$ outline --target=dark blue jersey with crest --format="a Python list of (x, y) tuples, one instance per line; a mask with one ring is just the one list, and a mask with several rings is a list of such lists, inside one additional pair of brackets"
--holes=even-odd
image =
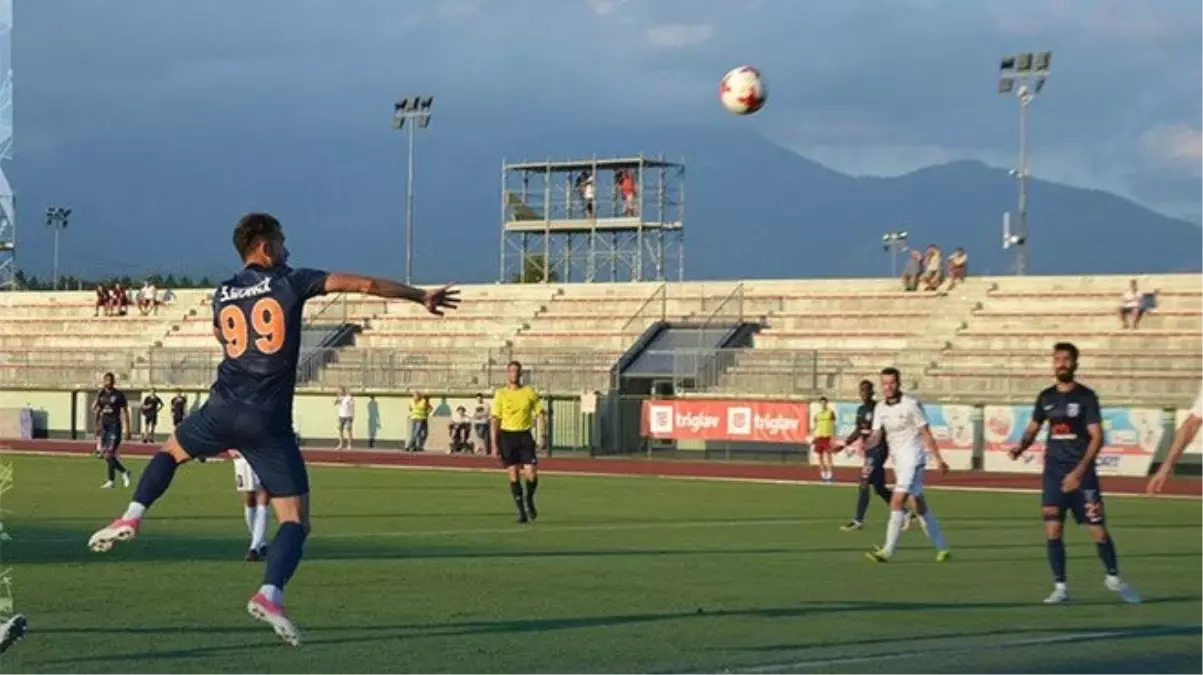
[[(856, 411), (856, 417), (855, 426), (856, 432), (862, 442), (867, 442), (872, 433), (873, 419), (876, 405), (876, 401), (869, 401), (871, 402), (861, 404)], [(878, 446), (871, 448), (866, 446), (863, 450), (865, 453), (874, 452), (887, 453), (887, 447), (883, 435), (883, 440)]]
[(269, 269), (250, 264), (215, 290), (213, 301), (214, 322), (224, 354), (210, 395), (214, 403), (236, 403), (283, 416), (280, 421), (290, 423), (301, 339), (304, 302), (323, 293), (328, 273), (309, 269), (292, 269), (283, 265)]
[(1032, 415), (1032, 420), (1041, 424), (1048, 422), (1044, 459), (1046, 471), (1069, 471), (1078, 465), (1086, 453), (1090, 440), (1087, 426), (1101, 423), (1101, 412), (1098, 398), (1094, 391), (1076, 382), (1071, 390), (1063, 392), (1052, 386), (1042, 391), (1037, 398)]
[(124, 393), (114, 388), (109, 389), (103, 388), (98, 392), (94, 407), (99, 417), (100, 424), (104, 427), (120, 427), (122, 423), (121, 412), (127, 407), (128, 403)]

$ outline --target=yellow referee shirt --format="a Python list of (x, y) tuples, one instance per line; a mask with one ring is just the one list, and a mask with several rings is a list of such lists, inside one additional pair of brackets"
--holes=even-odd
[(500, 431), (529, 431), (533, 428), (536, 416), (543, 412), (541, 399), (533, 387), (527, 386), (513, 388), (507, 387), (498, 388), (494, 395), (492, 403), (491, 416), (499, 419)]
[(824, 410), (819, 410), (816, 415), (816, 424), (814, 436), (818, 438), (830, 438), (835, 435), (836, 421), (836, 412), (829, 408)]

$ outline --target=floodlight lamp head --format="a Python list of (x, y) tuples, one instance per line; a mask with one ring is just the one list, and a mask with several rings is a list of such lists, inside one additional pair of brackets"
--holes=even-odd
[(1015, 87), (1015, 80), (1013, 77), (1005, 76), (998, 81), (998, 93), (1003, 94), (1009, 94), (1013, 92)]
[(434, 100), (434, 96), (428, 96), (421, 99), (417, 108), (423, 112), (429, 112), (433, 104)]
[(1000, 71), (1011, 71), (1015, 69), (1016, 60), (1016, 56), (1006, 56), (1001, 59), (1000, 64)]

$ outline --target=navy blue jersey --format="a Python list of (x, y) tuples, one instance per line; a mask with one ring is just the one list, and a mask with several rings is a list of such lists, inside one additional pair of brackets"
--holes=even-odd
[(170, 402), (173, 418), (182, 420), (185, 414), (186, 399), (182, 396), (176, 395), (178, 396), (173, 397)]
[(1039, 424), (1048, 423), (1045, 453), (1045, 470), (1071, 470), (1078, 465), (1086, 453), (1090, 441), (1088, 426), (1092, 424), (1101, 424), (1101, 412), (1098, 398), (1094, 391), (1077, 382), (1068, 392), (1063, 392), (1052, 386), (1042, 391), (1037, 398), (1031, 419)]
[(103, 388), (98, 391), (93, 410), (98, 414), (100, 424), (105, 427), (121, 426), (122, 422), (121, 411), (127, 408), (127, 400), (124, 393), (114, 388), (109, 389)]
[[(866, 442), (872, 434), (873, 421), (876, 405), (876, 401), (869, 401), (871, 402), (861, 404), (856, 411), (855, 429), (861, 441)], [(877, 446), (873, 448), (865, 447), (863, 452), (871, 452), (878, 451), (885, 452), (887, 447), (883, 436), (883, 441)]]
[(141, 409), (143, 415), (149, 417), (156, 416), (163, 406), (162, 400), (157, 395), (148, 395), (142, 400)]
[(275, 414), (286, 415), (290, 425), (301, 339), (303, 307), (307, 299), (324, 294), (328, 273), (309, 269), (292, 269), (283, 265), (270, 269), (251, 264), (217, 288), (213, 300), (214, 322), (224, 353), (211, 394), (215, 403), (237, 403)]

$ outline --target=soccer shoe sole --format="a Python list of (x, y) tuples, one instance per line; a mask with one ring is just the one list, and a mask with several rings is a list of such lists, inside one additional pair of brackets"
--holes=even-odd
[(935, 561), (941, 563), (949, 561), (952, 557), (951, 551), (946, 550), (938, 552)]
[(849, 523), (841, 526), (840, 530), (846, 532), (857, 531), (863, 529), (863, 523)]
[(106, 528), (96, 533), (89, 539), (88, 546), (93, 552), (101, 553), (109, 551), (117, 542), (127, 542), (133, 540), (136, 536), (136, 530), (127, 526), (116, 528)]
[(877, 563), (889, 563), (889, 558), (879, 554), (879, 553), (874, 551), (872, 552), (868, 552), (864, 554), (864, 557), (872, 562)]
[(287, 617), (271, 614), (258, 604), (252, 601), (247, 603), (247, 612), (254, 619), (268, 624), (281, 639), (290, 646), (300, 647), (300, 635), (296, 628)]
[(11, 619), (9, 623), (5, 626), (6, 629), (0, 637), (0, 654), (4, 653), (13, 645), (25, 637), (27, 630), (27, 621), (25, 617), (21, 615), (17, 615)]
[(1045, 598), (1041, 603), (1045, 605), (1056, 605), (1069, 604), (1071, 600), (1070, 596), (1066, 595), (1065, 596), (1053, 597), (1052, 596)]

